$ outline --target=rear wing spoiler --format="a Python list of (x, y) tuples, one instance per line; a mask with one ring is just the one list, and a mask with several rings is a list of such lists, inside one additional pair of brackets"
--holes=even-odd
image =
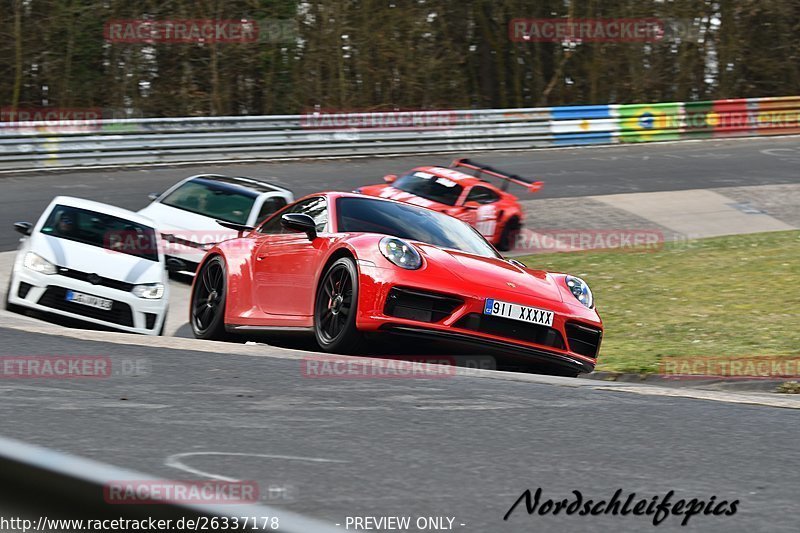
[(543, 182), (530, 178), (504, 172), (487, 165), (483, 164), (465, 158), (463, 159), (457, 159), (452, 162), (451, 168), (458, 168), (458, 167), (470, 169), (475, 171), (475, 177), (480, 178), (481, 174), (492, 176), (503, 180), (502, 190), (507, 190), (509, 182), (525, 187), (531, 194), (537, 192), (543, 187)]

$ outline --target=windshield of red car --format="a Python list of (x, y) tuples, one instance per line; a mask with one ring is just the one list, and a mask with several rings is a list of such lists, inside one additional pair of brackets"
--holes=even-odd
[(431, 244), (439, 247), (453, 249), (485, 257), (500, 257), (494, 248), (475, 230), (469, 225), (453, 217), (431, 210), (411, 205), (370, 198), (350, 197), (341, 197), (336, 202), (338, 231), (343, 232), (368, 233), (378, 233)]
[(400, 177), (391, 185), (395, 188), (407, 192), (428, 200), (451, 206), (455, 205), (463, 190), (463, 187), (457, 183), (445, 177), (441, 177), (430, 173), (417, 171)]

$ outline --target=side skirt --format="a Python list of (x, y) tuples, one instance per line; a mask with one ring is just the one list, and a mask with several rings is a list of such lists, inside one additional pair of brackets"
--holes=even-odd
[(226, 324), (225, 328), (227, 332), (252, 333), (257, 333), (261, 332), (266, 333), (313, 333), (314, 329), (312, 326), (267, 326), (245, 325), (238, 325)]

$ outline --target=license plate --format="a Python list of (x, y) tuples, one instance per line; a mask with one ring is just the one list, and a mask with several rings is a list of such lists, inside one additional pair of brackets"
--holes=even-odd
[(487, 299), (484, 309), (484, 314), (502, 317), (545, 326), (552, 326), (554, 316), (554, 312), (543, 309), (516, 304), (493, 299)]
[(67, 291), (66, 296), (66, 300), (70, 302), (79, 304), (104, 310), (110, 310), (113, 304), (113, 300), (106, 299), (83, 293), (72, 291)]

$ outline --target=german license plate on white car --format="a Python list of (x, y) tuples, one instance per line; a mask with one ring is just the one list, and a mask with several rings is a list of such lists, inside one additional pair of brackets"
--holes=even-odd
[(69, 290), (66, 294), (66, 299), (67, 301), (79, 304), (104, 310), (110, 310), (113, 304), (113, 300), (106, 299), (83, 293)]
[(487, 299), (484, 308), (484, 314), (489, 315), (496, 316), (547, 326), (552, 326), (554, 316), (554, 312), (543, 309), (516, 304), (493, 299)]

